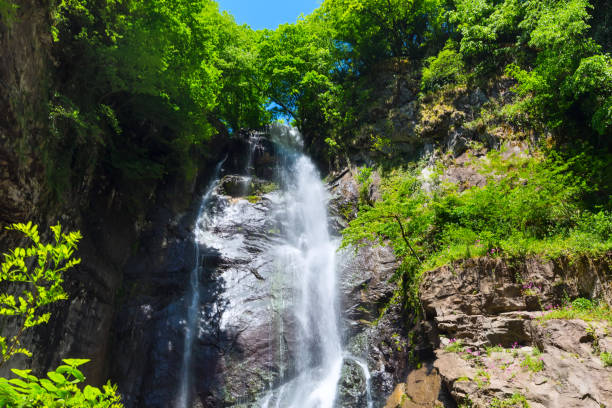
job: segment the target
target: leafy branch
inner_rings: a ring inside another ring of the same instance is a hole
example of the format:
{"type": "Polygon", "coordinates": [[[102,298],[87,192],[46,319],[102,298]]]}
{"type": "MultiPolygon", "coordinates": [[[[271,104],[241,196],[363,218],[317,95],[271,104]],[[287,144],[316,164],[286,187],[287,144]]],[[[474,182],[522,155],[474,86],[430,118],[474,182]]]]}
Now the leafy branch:
{"type": "Polygon", "coordinates": [[[62,286],[63,280],[63,273],[70,268],[80,263],[80,259],[72,257],[81,238],[80,232],[62,233],[60,224],[50,227],[54,237],[54,244],[45,244],[41,242],[37,226],[28,221],[27,225],[20,223],[11,225],[6,229],[21,232],[31,241],[31,245],[27,247],[18,247],[4,254],[4,259],[0,272],[0,282],[6,282],[11,284],[12,293],[0,293],[0,315],[7,316],[13,316],[19,320],[17,332],[11,337],[0,336],[0,367],[17,354],[32,356],[30,352],[21,346],[20,339],[25,331],[29,328],[48,322],[51,313],[44,311],[45,306],[58,301],[67,299],[67,295],[62,286]]]}

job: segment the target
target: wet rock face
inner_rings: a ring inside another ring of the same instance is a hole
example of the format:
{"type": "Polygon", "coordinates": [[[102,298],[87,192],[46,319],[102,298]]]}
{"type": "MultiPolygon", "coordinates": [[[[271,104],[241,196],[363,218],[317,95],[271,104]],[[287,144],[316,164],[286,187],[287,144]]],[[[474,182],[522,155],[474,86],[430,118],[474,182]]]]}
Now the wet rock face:
{"type": "Polygon", "coordinates": [[[343,407],[367,407],[367,380],[364,376],[362,368],[353,360],[348,359],[344,361],[342,369],[341,379],[338,387],[339,401],[339,405],[343,407]]]}
{"type": "Polygon", "coordinates": [[[420,290],[421,298],[428,321],[426,325],[431,344],[436,348],[435,366],[456,402],[471,401],[473,407],[489,407],[493,401],[525,400],[532,407],[594,407],[607,406],[612,403],[612,368],[603,365],[598,353],[612,349],[611,326],[606,322],[585,322],[581,320],[542,320],[543,310],[561,303],[563,297],[596,297],[610,303],[610,255],[596,261],[584,259],[570,264],[563,260],[554,262],[533,258],[512,267],[500,259],[482,258],[468,260],[429,272],[424,278],[420,290]]]}
{"type": "MultiPolygon", "coordinates": [[[[271,194],[254,203],[217,194],[211,204],[210,213],[209,244],[200,244],[199,270],[201,286],[200,295],[201,303],[198,332],[193,348],[194,406],[213,407],[250,401],[271,383],[280,370],[277,343],[271,339],[272,326],[282,321],[287,326],[292,325],[281,307],[273,311],[269,306],[274,303],[275,288],[283,283],[274,279],[274,256],[268,251],[280,228],[270,216],[276,197],[271,194]]],[[[183,353],[187,302],[186,295],[191,270],[195,267],[195,249],[191,233],[187,233],[168,242],[160,265],[154,265],[156,256],[150,256],[151,264],[138,263],[133,266],[132,299],[126,304],[118,329],[117,364],[114,374],[125,397],[126,407],[166,407],[171,405],[178,392],[183,353]]]]}

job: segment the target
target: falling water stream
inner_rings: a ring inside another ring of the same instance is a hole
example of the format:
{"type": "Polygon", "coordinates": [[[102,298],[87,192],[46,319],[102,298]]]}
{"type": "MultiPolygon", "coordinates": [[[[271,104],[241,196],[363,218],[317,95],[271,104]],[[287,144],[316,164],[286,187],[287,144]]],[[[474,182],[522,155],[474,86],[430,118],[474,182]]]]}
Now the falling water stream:
{"type": "MultiPolygon", "coordinates": [[[[327,208],[328,193],[313,162],[301,152],[301,136],[297,130],[287,126],[277,125],[270,128],[268,137],[276,145],[277,177],[281,189],[276,196],[276,208],[273,214],[284,227],[280,237],[269,250],[277,271],[289,289],[275,294],[275,298],[292,318],[295,341],[290,358],[284,355],[285,348],[282,318],[276,334],[271,333],[270,341],[278,343],[279,369],[274,379],[256,404],[262,408],[334,408],[344,360],[351,359],[362,369],[367,385],[367,407],[372,406],[369,388],[369,372],[366,364],[344,352],[340,326],[341,322],[339,299],[337,249],[340,241],[329,233],[327,208]]],[[[190,368],[194,338],[198,329],[198,311],[200,307],[198,268],[197,262],[191,277],[182,371],[177,408],[192,407],[190,392],[192,381],[190,368]]],[[[198,244],[214,247],[229,257],[241,255],[231,251],[232,241],[219,238],[210,228],[206,208],[218,184],[221,162],[213,179],[203,198],[194,233],[196,241],[196,259],[199,259],[198,244]]],[[[249,205],[245,200],[229,203],[224,217],[244,217],[249,205]]],[[[250,153],[246,165],[247,177],[250,182],[253,156],[260,142],[253,138],[250,142],[250,153]]],[[[228,313],[222,319],[229,325],[235,315],[228,313]]]]}
{"type": "Polygon", "coordinates": [[[185,324],[185,333],[183,358],[180,375],[180,388],[178,393],[177,408],[188,408],[190,403],[191,375],[191,366],[193,345],[198,329],[198,321],[200,306],[200,293],[199,289],[200,283],[200,248],[199,243],[201,234],[207,227],[205,210],[218,184],[221,168],[226,159],[226,157],[216,165],[210,184],[208,186],[199,206],[198,213],[194,230],[194,244],[195,258],[194,266],[191,272],[189,289],[187,297],[188,301],[187,318],[185,324]]]}

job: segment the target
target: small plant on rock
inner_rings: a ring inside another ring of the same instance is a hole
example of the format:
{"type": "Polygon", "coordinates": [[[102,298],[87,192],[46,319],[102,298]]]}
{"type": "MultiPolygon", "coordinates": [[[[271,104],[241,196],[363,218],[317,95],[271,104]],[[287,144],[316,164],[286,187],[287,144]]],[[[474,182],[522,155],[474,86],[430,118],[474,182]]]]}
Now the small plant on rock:
{"type": "Polygon", "coordinates": [[[485,346],[485,351],[487,355],[487,356],[491,356],[492,353],[497,352],[503,352],[506,350],[500,345],[496,345],[498,346],[486,347],[485,346]]]}
{"type": "Polygon", "coordinates": [[[531,371],[535,373],[543,370],[544,364],[542,358],[538,356],[533,357],[528,354],[526,354],[523,360],[520,365],[521,365],[521,367],[527,368],[531,371]]]}
{"type": "Polygon", "coordinates": [[[450,340],[450,342],[445,348],[446,351],[460,353],[465,351],[465,347],[462,345],[462,341],[454,338],[450,340]]]}
{"type": "Polygon", "coordinates": [[[475,378],[475,381],[479,389],[489,385],[491,376],[490,375],[487,371],[481,369],[480,371],[479,369],[475,378]]]}
{"type": "Polygon", "coordinates": [[[612,353],[610,352],[603,352],[600,354],[600,358],[605,367],[612,367],[612,353]]]}
{"type": "Polygon", "coordinates": [[[501,400],[495,397],[491,402],[490,408],[530,408],[530,406],[525,398],[522,394],[518,393],[514,393],[511,397],[501,400]]]}

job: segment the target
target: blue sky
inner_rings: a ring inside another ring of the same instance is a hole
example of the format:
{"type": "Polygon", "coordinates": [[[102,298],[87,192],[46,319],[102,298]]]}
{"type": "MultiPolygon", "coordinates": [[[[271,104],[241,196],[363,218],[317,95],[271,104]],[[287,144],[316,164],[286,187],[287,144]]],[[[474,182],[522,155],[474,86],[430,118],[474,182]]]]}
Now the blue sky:
{"type": "Polygon", "coordinates": [[[300,14],[308,15],[317,8],[321,2],[320,0],[217,0],[220,10],[226,10],[235,17],[237,24],[247,24],[256,30],[265,28],[274,29],[279,25],[285,23],[291,23],[295,22],[300,14]]]}

